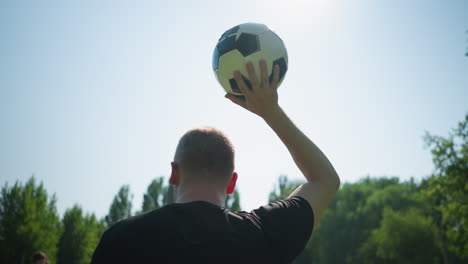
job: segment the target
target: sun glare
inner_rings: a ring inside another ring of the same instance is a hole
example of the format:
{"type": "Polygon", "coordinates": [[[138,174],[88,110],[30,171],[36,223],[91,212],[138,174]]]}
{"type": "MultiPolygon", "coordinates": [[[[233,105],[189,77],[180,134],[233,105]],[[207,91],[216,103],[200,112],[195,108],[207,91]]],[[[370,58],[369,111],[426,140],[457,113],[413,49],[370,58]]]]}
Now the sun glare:
{"type": "Polygon", "coordinates": [[[263,6],[269,6],[274,13],[275,13],[275,17],[294,21],[295,20],[302,20],[306,18],[308,19],[315,20],[326,12],[327,7],[329,3],[325,0],[290,0],[286,1],[280,0],[261,1],[263,6]]]}

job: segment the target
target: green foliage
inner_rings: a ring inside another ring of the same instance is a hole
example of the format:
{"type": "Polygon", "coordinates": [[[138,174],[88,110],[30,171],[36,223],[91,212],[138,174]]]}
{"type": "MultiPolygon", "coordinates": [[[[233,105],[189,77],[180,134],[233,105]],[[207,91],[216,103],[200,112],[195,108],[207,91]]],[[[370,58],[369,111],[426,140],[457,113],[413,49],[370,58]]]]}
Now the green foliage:
{"type": "Polygon", "coordinates": [[[174,189],[173,185],[170,184],[164,187],[164,192],[163,203],[164,205],[173,203],[175,202],[174,197],[174,189]]]}
{"type": "Polygon", "coordinates": [[[467,140],[468,114],[448,138],[426,135],[426,141],[433,155],[436,173],[420,184],[416,184],[412,181],[399,183],[397,178],[364,179],[354,184],[345,184],[341,189],[330,206],[321,217],[321,221],[306,249],[295,263],[446,263],[466,263],[468,251],[467,223],[468,205],[468,145],[467,140]]]}
{"type": "Polygon", "coordinates": [[[447,250],[456,254],[458,258],[468,260],[468,112],[464,120],[458,124],[458,127],[450,134],[448,138],[426,134],[425,140],[431,151],[435,168],[435,172],[426,182],[424,193],[427,199],[431,202],[433,210],[432,212],[434,223],[437,227],[439,242],[442,252],[446,253],[447,250]]]}
{"type": "Polygon", "coordinates": [[[164,183],[164,177],[160,177],[153,180],[148,187],[146,192],[143,197],[142,212],[144,212],[159,208],[163,206],[164,202],[165,191],[164,188],[165,188],[164,183]]]}
{"type": "Polygon", "coordinates": [[[37,185],[34,177],[32,177],[23,185],[17,181],[11,188],[7,184],[1,189],[0,206],[0,263],[30,263],[30,258],[35,251],[41,251],[45,252],[51,263],[55,262],[57,251],[57,244],[60,234],[61,227],[58,215],[56,209],[56,200],[53,195],[50,199],[42,184],[37,185]]]}
{"type": "Polygon", "coordinates": [[[435,241],[435,236],[432,225],[432,221],[415,208],[412,208],[404,212],[394,210],[386,207],[383,212],[383,216],[379,228],[374,229],[368,239],[360,248],[361,257],[364,263],[396,263],[407,264],[420,263],[435,264],[439,263],[437,247],[435,241]]]}
{"type": "Polygon", "coordinates": [[[239,193],[237,189],[235,189],[233,193],[229,195],[227,195],[225,204],[225,208],[229,209],[229,210],[234,212],[237,211],[241,211],[240,201],[240,197],[239,193]]]}
{"type": "Polygon", "coordinates": [[[67,210],[65,213],[62,221],[63,225],[63,232],[58,245],[59,249],[58,254],[58,263],[69,264],[84,264],[90,263],[92,255],[98,243],[101,236],[104,231],[104,227],[102,223],[98,222],[94,214],[83,215],[82,209],[77,204],[72,208],[67,210]]]}
{"type": "Polygon", "coordinates": [[[305,182],[303,181],[290,181],[285,174],[278,177],[278,184],[274,186],[273,190],[270,192],[269,197],[269,202],[272,202],[285,199],[298,187],[305,182]]]}
{"type": "Polygon", "coordinates": [[[114,198],[112,203],[108,214],[105,218],[105,221],[108,227],[122,219],[126,218],[131,216],[132,202],[133,196],[130,192],[130,188],[129,185],[123,185],[117,194],[114,198]]]}
{"type": "Polygon", "coordinates": [[[148,187],[146,192],[143,197],[142,211],[136,214],[145,212],[163,207],[165,205],[170,204],[174,202],[174,187],[170,184],[164,184],[164,179],[161,175],[161,177],[156,178],[152,181],[148,187]]]}
{"type": "Polygon", "coordinates": [[[380,178],[378,179],[366,178],[354,184],[344,184],[331,204],[321,217],[320,225],[316,229],[308,247],[312,252],[314,261],[318,263],[356,263],[362,260],[358,253],[361,246],[367,240],[373,229],[378,228],[383,212],[383,208],[387,207],[398,210],[417,204],[417,198],[410,191],[415,187],[411,184],[405,183],[403,184],[399,183],[397,178],[380,178]]]}

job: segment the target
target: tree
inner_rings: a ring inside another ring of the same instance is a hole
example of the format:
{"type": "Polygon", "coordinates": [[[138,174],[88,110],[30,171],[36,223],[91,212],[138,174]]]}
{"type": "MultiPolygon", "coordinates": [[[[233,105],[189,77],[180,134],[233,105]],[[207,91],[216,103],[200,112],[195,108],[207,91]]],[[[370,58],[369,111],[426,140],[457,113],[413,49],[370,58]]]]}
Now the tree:
{"type": "Polygon", "coordinates": [[[168,184],[164,184],[164,179],[162,176],[152,180],[147,189],[146,193],[143,195],[142,210],[137,212],[137,214],[160,208],[166,205],[174,202],[174,189],[172,185],[168,184]]]}
{"type": "Polygon", "coordinates": [[[229,195],[226,196],[225,208],[226,208],[232,211],[241,211],[240,201],[240,197],[239,193],[237,189],[235,189],[233,193],[229,195]]]}
{"type": "Polygon", "coordinates": [[[445,264],[449,262],[449,252],[453,253],[462,260],[468,260],[468,112],[464,120],[460,122],[456,128],[451,132],[447,138],[432,135],[426,133],[425,140],[427,145],[431,150],[433,161],[435,168],[435,173],[426,181],[424,193],[427,199],[431,202],[433,210],[432,211],[433,221],[438,231],[438,239],[445,264]]]}
{"type": "Polygon", "coordinates": [[[94,214],[83,215],[82,209],[77,204],[74,207],[66,211],[63,218],[63,232],[59,242],[58,263],[89,263],[93,252],[104,230],[104,227],[102,223],[98,222],[94,214]]]}
{"type": "Polygon", "coordinates": [[[298,187],[305,182],[301,181],[290,181],[287,176],[288,175],[280,175],[278,179],[278,185],[275,185],[269,195],[269,202],[272,202],[280,200],[285,199],[298,187]]]}
{"type": "Polygon", "coordinates": [[[164,187],[164,192],[163,203],[164,205],[174,203],[174,189],[173,185],[169,184],[168,185],[164,187]]]}
{"type": "Polygon", "coordinates": [[[105,216],[105,221],[108,227],[122,219],[126,218],[131,216],[132,202],[133,196],[130,192],[130,188],[129,185],[125,185],[120,188],[117,194],[114,198],[107,216],[105,216]]]}
{"type": "Polygon", "coordinates": [[[373,230],[369,238],[360,248],[361,257],[364,261],[360,263],[392,263],[411,264],[440,263],[439,257],[431,220],[415,207],[414,207],[405,211],[398,211],[388,208],[384,209],[382,218],[379,228],[373,230]]]}
{"type": "Polygon", "coordinates": [[[163,206],[164,202],[164,195],[165,189],[163,176],[158,178],[154,179],[150,184],[147,189],[147,191],[143,196],[142,212],[151,211],[149,210],[157,209],[163,206]]]}
{"type": "Polygon", "coordinates": [[[41,182],[38,186],[34,177],[31,177],[24,186],[20,182],[16,182],[11,188],[7,183],[1,190],[0,203],[0,263],[29,263],[31,255],[36,251],[41,251],[45,252],[51,263],[55,262],[57,250],[56,246],[60,235],[61,229],[59,218],[56,208],[56,200],[55,196],[49,197],[41,182]]]}
{"type": "Polygon", "coordinates": [[[103,224],[98,222],[94,214],[83,215],[82,209],[77,204],[72,208],[67,210],[64,215],[62,222],[63,226],[63,232],[60,238],[58,246],[58,263],[71,264],[90,263],[92,255],[104,230],[103,224]]]}
{"type": "Polygon", "coordinates": [[[389,208],[398,211],[421,206],[420,198],[418,197],[416,185],[411,181],[400,184],[398,178],[368,178],[363,179],[356,183],[350,184],[344,184],[328,208],[321,216],[319,226],[315,229],[307,248],[311,255],[313,263],[361,263],[365,262],[374,263],[379,263],[378,260],[367,257],[365,261],[360,253],[360,248],[368,240],[371,235],[373,230],[379,228],[383,213],[384,208],[389,208]]]}

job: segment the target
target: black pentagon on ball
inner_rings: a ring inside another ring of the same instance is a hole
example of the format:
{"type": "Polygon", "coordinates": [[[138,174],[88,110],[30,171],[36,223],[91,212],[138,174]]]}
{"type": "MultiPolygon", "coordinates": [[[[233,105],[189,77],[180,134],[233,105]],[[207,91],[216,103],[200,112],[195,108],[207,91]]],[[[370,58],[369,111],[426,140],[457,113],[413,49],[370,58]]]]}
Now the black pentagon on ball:
{"type": "MultiPolygon", "coordinates": [[[[284,76],[287,70],[287,66],[286,61],[284,57],[282,57],[274,61],[273,62],[273,68],[277,63],[279,66],[279,76],[278,80],[281,81],[284,76]]],[[[273,70],[269,77],[270,83],[273,79],[274,71],[273,70]]]]}
{"type": "Polygon", "coordinates": [[[212,68],[213,70],[217,70],[218,69],[219,57],[219,53],[217,48],[216,46],[213,54],[212,63],[212,68]]]}
{"type": "MultiPolygon", "coordinates": [[[[232,91],[238,93],[242,93],[242,92],[239,87],[235,79],[234,78],[230,78],[229,81],[232,91]]],[[[246,77],[242,75],[242,78],[247,87],[251,90],[252,88],[252,86],[250,82],[246,77]]]]}
{"type": "Polygon", "coordinates": [[[218,69],[219,57],[220,57],[226,53],[236,48],[236,37],[237,36],[233,35],[231,36],[226,38],[219,42],[215,48],[213,55],[213,59],[212,63],[213,69],[214,70],[218,69]]]}
{"type": "Polygon", "coordinates": [[[216,47],[217,48],[219,53],[219,57],[220,57],[226,53],[236,48],[236,36],[234,35],[231,36],[226,38],[220,42],[218,44],[216,47]]]}
{"type": "Polygon", "coordinates": [[[260,50],[260,45],[259,40],[257,35],[245,33],[241,33],[241,34],[237,40],[236,46],[240,53],[245,57],[256,52],[260,50]]]}
{"type": "Polygon", "coordinates": [[[233,34],[237,33],[238,29],[239,31],[240,26],[238,25],[224,32],[221,36],[219,40],[221,40],[223,38],[233,34]]]}

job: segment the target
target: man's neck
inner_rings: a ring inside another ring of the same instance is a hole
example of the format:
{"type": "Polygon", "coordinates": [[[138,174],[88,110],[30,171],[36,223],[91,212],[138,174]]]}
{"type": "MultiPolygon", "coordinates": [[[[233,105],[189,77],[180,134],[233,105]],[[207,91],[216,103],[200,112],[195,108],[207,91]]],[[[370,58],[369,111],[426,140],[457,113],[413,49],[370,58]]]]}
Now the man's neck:
{"type": "Polygon", "coordinates": [[[205,201],[223,207],[225,206],[226,195],[225,190],[221,191],[219,190],[219,186],[212,184],[185,184],[187,185],[177,186],[175,190],[175,203],[186,203],[194,201],[205,201]]]}

